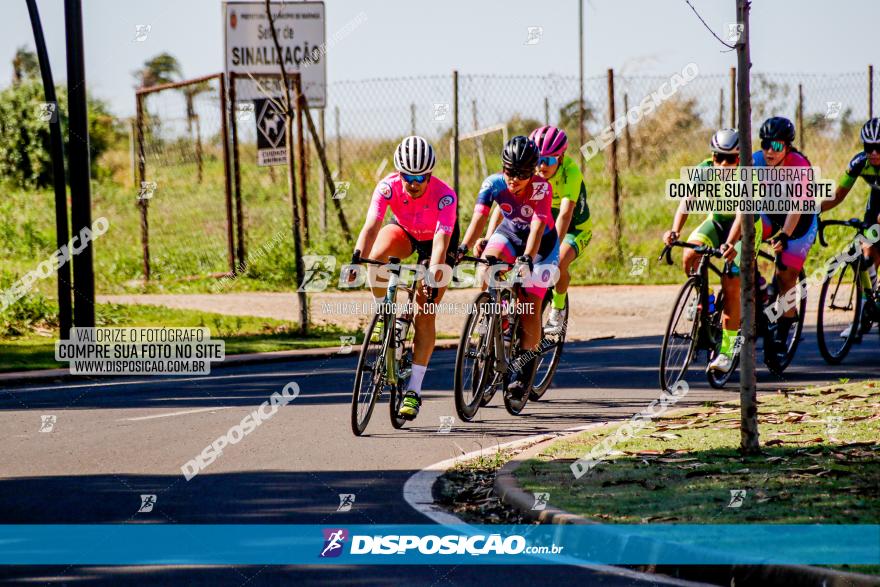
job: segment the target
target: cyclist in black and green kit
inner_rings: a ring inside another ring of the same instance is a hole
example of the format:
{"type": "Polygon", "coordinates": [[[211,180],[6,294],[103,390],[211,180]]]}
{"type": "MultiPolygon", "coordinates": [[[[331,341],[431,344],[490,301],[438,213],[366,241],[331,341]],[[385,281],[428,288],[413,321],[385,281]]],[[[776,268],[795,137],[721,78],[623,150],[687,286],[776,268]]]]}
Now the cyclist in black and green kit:
{"type": "Polygon", "coordinates": [[[565,301],[570,280],[569,266],[583,253],[592,237],[592,222],[587,201],[587,192],[582,173],[574,159],[565,155],[568,144],[566,133],[560,129],[552,126],[543,126],[533,131],[530,136],[540,149],[540,156],[537,169],[538,175],[549,181],[552,187],[552,211],[556,221],[556,227],[561,239],[559,257],[559,278],[554,287],[551,312],[544,332],[551,333],[560,327],[560,317],[565,305],[565,301]]]}
{"type": "MultiPolygon", "coordinates": [[[[839,179],[834,199],[822,203],[822,212],[832,209],[842,202],[847,196],[860,176],[870,187],[863,222],[869,225],[880,223],[880,118],[874,117],[867,121],[862,128],[860,135],[864,150],[853,157],[846,170],[839,179]]],[[[880,265],[880,244],[876,243],[871,244],[863,243],[863,252],[865,257],[871,260],[873,265],[870,275],[870,282],[862,283],[863,293],[863,313],[862,317],[863,331],[870,326],[870,320],[880,320],[880,311],[873,307],[872,297],[868,293],[876,285],[877,269],[880,265]]],[[[849,328],[840,334],[843,339],[850,335],[849,328]]]]}
{"type": "MultiPolygon", "coordinates": [[[[705,220],[689,235],[687,242],[721,249],[724,253],[725,260],[733,262],[733,276],[722,276],[721,284],[725,300],[722,312],[722,340],[718,355],[709,365],[708,369],[727,373],[732,368],[735,349],[735,342],[740,326],[740,316],[739,247],[735,247],[740,237],[739,223],[735,223],[736,214],[715,213],[708,214],[705,220]]],[[[721,129],[714,134],[710,142],[712,157],[701,162],[697,167],[723,166],[727,167],[739,165],[739,143],[738,134],[735,129],[721,129]]],[[[671,229],[663,234],[663,241],[667,245],[678,239],[688,217],[682,201],[675,215],[671,229]]],[[[686,275],[696,270],[700,256],[691,249],[683,249],[683,267],[686,275]]]]}

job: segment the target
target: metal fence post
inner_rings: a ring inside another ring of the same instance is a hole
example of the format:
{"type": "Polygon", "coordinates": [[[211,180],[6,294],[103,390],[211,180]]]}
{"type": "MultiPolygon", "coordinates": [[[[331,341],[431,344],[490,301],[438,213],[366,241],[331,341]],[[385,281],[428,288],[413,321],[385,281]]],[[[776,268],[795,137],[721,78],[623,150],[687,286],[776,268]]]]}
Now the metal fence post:
{"type": "Polygon", "coordinates": [[[873,118],[873,66],[871,63],[868,67],[868,118],[873,118]]]}

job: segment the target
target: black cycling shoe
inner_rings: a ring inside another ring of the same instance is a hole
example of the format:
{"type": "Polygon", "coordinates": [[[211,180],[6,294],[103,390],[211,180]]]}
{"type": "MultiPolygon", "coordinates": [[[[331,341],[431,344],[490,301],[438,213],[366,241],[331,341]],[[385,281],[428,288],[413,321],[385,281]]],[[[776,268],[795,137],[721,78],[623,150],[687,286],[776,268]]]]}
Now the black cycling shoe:
{"type": "MultiPolygon", "coordinates": [[[[527,395],[531,391],[531,387],[537,366],[537,356],[533,356],[523,363],[518,372],[515,372],[515,377],[508,387],[508,393],[514,400],[520,400],[527,395]]],[[[518,360],[525,355],[532,353],[528,352],[521,354],[518,360]]]]}

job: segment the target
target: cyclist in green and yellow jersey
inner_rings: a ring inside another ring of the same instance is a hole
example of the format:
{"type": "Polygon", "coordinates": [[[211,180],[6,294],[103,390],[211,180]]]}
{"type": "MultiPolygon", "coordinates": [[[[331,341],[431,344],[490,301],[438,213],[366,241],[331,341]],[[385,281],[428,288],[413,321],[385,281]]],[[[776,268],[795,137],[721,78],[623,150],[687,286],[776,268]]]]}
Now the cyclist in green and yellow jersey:
{"type": "MultiPolygon", "coordinates": [[[[722,276],[722,285],[725,301],[722,311],[722,342],[717,356],[710,364],[708,369],[726,373],[732,368],[734,355],[736,351],[734,343],[740,329],[740,287],[738,266],[739,262],[739,247],[734,247],[739,239],[741,230],[735,214],[713,213],[709,214],[687,239],[689,243],[719,248],[724,252],[725,260],[734,263],[732,276],[722,276]]],[[[739,143],[738,134],[735,129],[721,129],[714,134],[710,142],[712,157],[701,162],[698,167],[721,166],[726,167],[739,165],[739,143]]],[[[671,229],[663,234],[663,241],[667,245],[678,239],[688,217],[683,200],[675,215],[671,229]]],[[[696,270],[700,255],[691,249],[683,249],[683,268],[687,275],[696,270]]]]}

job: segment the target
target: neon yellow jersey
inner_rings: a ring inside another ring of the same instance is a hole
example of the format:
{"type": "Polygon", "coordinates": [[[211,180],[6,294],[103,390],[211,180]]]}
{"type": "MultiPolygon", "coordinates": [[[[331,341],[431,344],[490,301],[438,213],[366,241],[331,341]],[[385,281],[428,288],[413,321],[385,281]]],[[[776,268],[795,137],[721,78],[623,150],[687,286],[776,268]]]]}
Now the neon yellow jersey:
{"type": "Polygon", "coordinates": [[[567,232],[577,232],[590,218],[590,213],[587,201],[587,192],[581,171],[573,159],[565,154],[553,178],[549,180],[551,184],[553,197],[552,206],[554,218],[558,215],[562,199],[568,199],[576,206],[567,232]]]}

